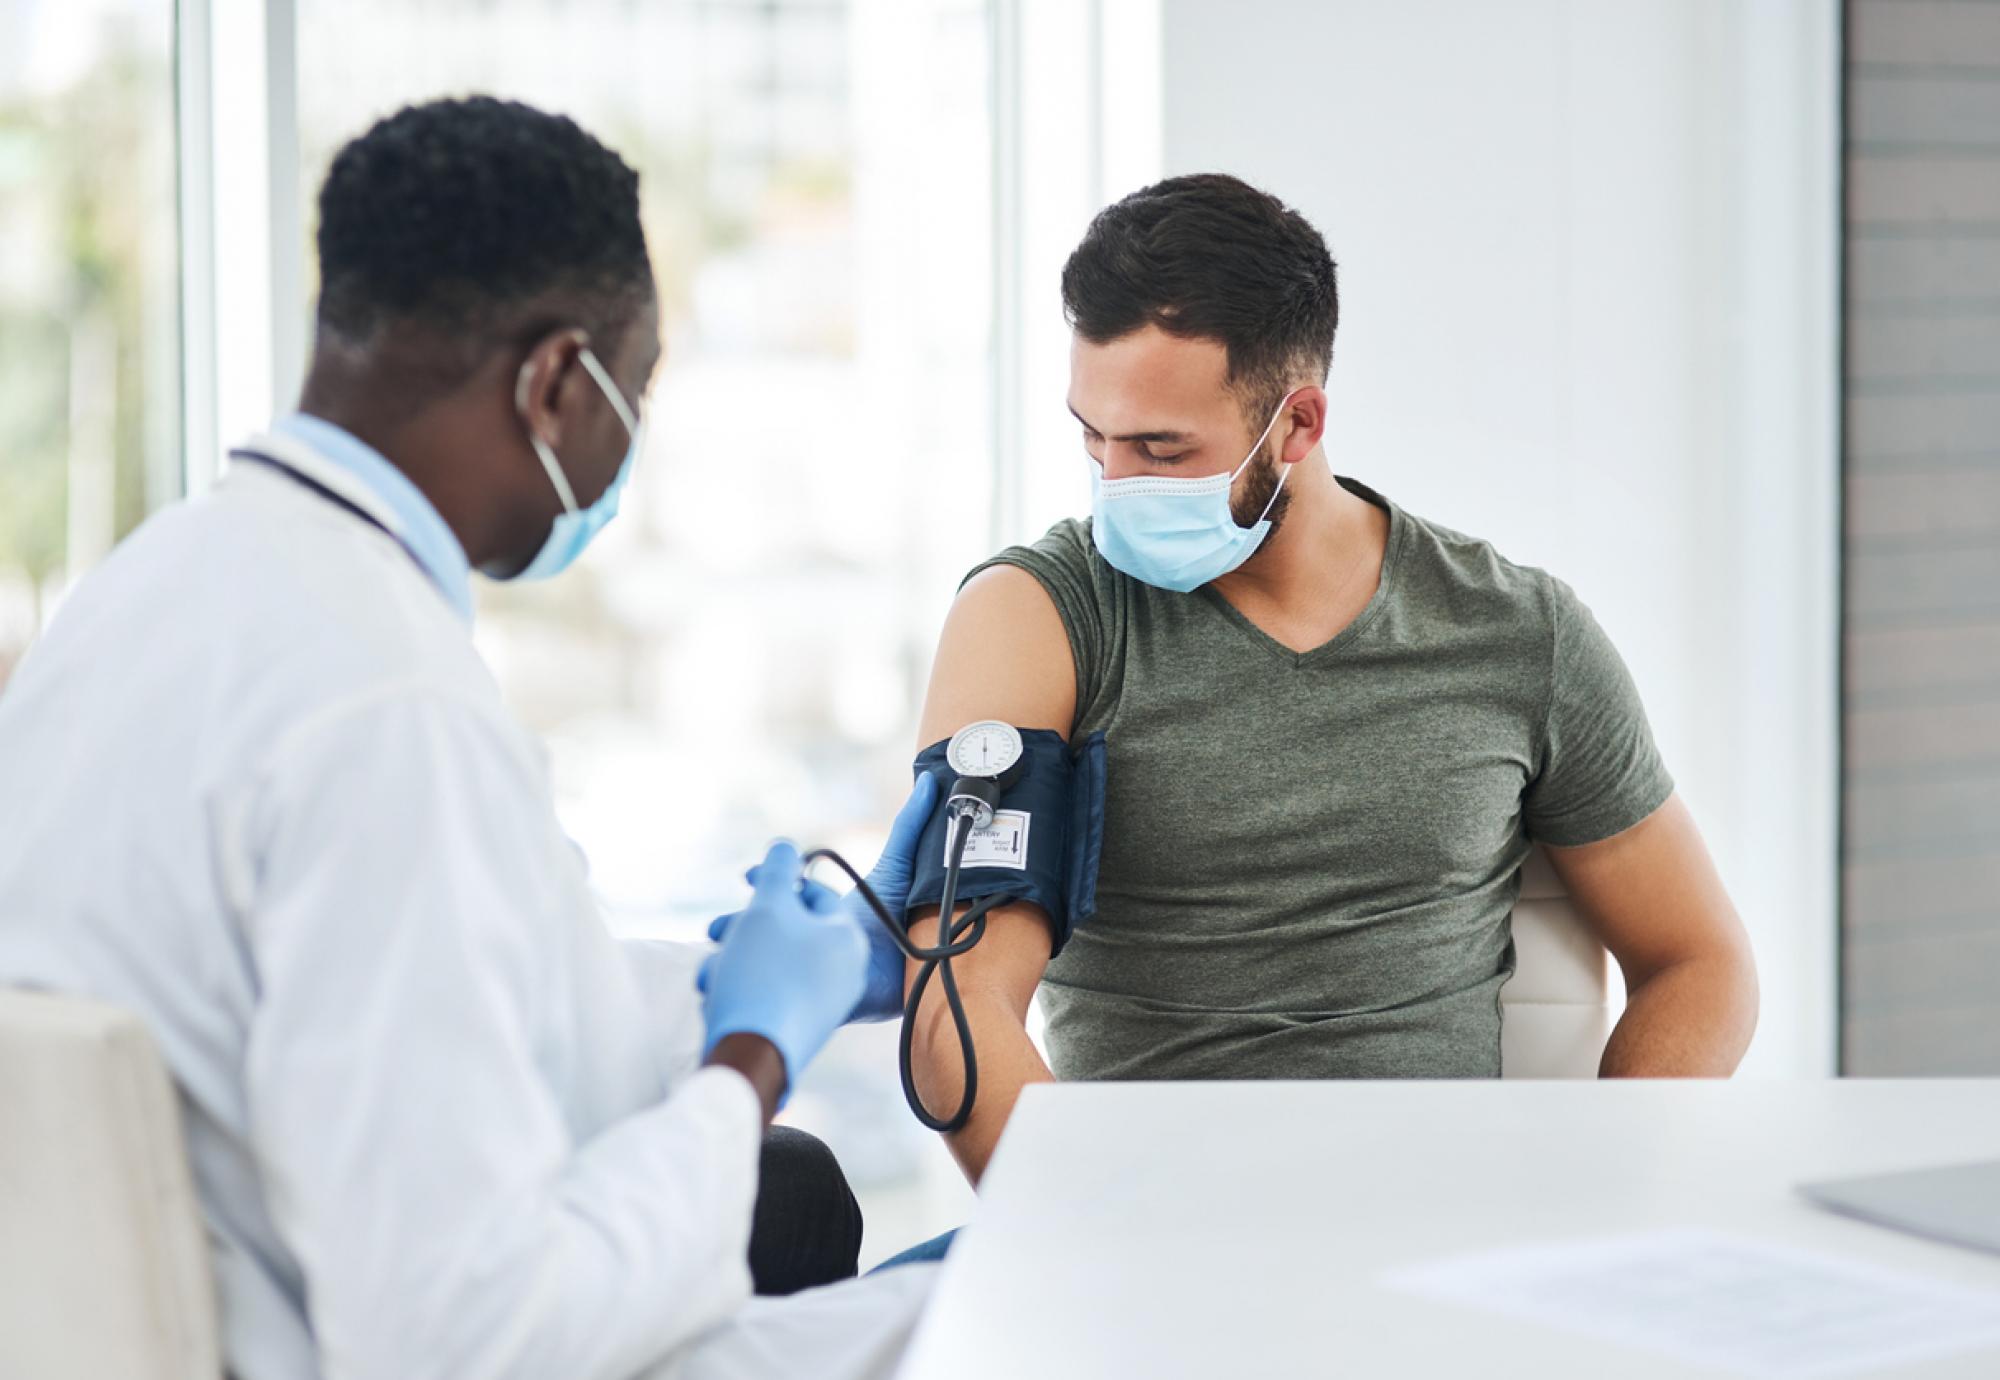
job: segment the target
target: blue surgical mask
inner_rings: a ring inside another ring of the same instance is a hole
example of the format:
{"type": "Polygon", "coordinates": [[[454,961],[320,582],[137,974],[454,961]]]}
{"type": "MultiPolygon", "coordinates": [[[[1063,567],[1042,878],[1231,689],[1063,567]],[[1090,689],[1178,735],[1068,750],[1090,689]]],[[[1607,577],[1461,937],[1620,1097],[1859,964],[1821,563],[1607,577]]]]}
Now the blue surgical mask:
{"type": "Polygon", "coordinates": [[[1229,502],[1234,481],[1255,459],[1292,396],[1288,393],[1241,465],[1231,472],[1191,480],[1147,474],[1119,480],[1103,480],[1100,466],[1093,466],[1093,539],[1098,550],[1112,567],[1146,584],[1177,592],[1187,593],[1241,566],[1256,550],[1270,531],[1269,514],[1292,468],[1283,465],[1278,485],[1258,522],[1247,528],[1237,525],[1229,502]]]}
{"type": "MultiPolygon", "coordinates": [[[[555,518],[547,538],[529,563],[510,579],[537,580],[553,577],[570,567],[602,529],[618,514],[622,494],[640,449],[640,423],[613,380],[588,346],[579,352],[579,361],[604,393],[627,432],[631,442],[620,468],[601,496],[587,508],[578,508],[573,490],[551,447],[529,427],[529,439],[565,510],[555,518]]],[[[525,413],[525,390],[529,379],[525,363],[517,388],[517,402],[525,413]]]]}

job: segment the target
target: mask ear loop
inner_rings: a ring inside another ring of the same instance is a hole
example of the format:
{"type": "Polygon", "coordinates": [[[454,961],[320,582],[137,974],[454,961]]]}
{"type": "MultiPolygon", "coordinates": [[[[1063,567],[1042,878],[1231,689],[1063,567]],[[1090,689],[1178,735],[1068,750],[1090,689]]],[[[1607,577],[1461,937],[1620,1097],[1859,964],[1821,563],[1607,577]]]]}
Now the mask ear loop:
{"type": "Polygon", "coordinates": [[[574,514],[580,511],[571,486],[547,443],[538,435],[527,419],[527,402],[530,368],[533,363],[531,359],[524,362],[518,375],[515,401],[518,414],[526,425],[531,445],[557,492],[566,514],[574,514]]]}
{"type": "MultiPolygon", "coordinates": [[[[1231,476],[1231,483],[1249,467],[1261,450],[1262,446],[1279,419],[1283,416],[1291,398],[1299,390],[1295,389],[1286,394],[1257,440],[1243,463],[1231,476]]],[[[1284,486],[1292,466],[1284,464],[1279,481],[1259,518],[1243,530],[1249,530],[1259,525],[1267,518],[1284,486]]]]}
{"type": "Polygon", "coordinates": [[[580,350],[579,359],[603,392],[625,428],[630,439],[637,439],[641,420],[633,411],[607,370],[597,358],[589,347],[585,346],[580,350]]]}

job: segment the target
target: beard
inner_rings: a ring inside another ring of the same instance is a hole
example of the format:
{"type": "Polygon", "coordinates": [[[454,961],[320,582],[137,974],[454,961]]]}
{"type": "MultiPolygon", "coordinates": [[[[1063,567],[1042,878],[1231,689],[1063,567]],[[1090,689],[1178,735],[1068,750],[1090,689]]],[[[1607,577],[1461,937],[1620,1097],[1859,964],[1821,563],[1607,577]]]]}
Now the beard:
{"type": "Polygon", "coordinates": [[[1270,529],[1266,541],[1277,534],[1292,499],[1288,484],[1281,489],[1283,467],[1271,450],[1264,450],[1248,469],[1242,491],[1231,502],[1231,515],[1238,527],[1247,528],[1254,526],[1262,516],[1268,518],[1270,529]]]}

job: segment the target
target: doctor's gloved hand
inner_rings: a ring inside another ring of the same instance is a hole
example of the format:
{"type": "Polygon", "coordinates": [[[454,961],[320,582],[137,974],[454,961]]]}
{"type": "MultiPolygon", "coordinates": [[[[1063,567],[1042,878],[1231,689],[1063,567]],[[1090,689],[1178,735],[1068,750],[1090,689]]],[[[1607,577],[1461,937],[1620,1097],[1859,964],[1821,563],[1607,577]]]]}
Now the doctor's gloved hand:
{"type": "MultiPolygon", "coordinates": [[[[932,813],[938,789],[937,777],[928,772],[920,776],[893,823],[883,852],[866,880],[891,916],[901,923],[913,880],[916,848],[932,813]]],[[[864,929],[870,948],[867,984],[860,1002],[848,1019],[855,1021],[879,1021],[897,1018],[904,1010],[906,958],[857,890],[841,898],[845,909],[864,929]]]]}
{"type": "Polygon", "coordinates": [[[868,978],[869,944],[854,920],[825,888],[804,889],[799,853],[789,842],[776,842],[754,872],[755,894],[748,907],[728,918],[719,949],[702,964],[697,985],[705,995],[706,1053],[726,1035],[750,1032],[770,1040],[784,1061],[788,1090],[860,1000],[868,978]]]}
{"type": "MultiPolygon", "coordinates": [[[[835,905],[859,925],[870,947],[866,987],[847,1020],[857,1022],[884,1021],[903,1014],[906,958],[858,890],[842,895],[809,878],[802,884],[805,897],[816,910],[835,905]]],[[[883,852],[866,880],[890,915],[901,922],[913,880],[916,848],[935,805],[939,782],[932,773],[921,776],[893,822],[883,852]]],[[[741,912],[714,920],[708,931],[710,939],[723,940],[741,912]]],[[[755,886],[760,870],[753,867],[747,877],[755,886]]]]}

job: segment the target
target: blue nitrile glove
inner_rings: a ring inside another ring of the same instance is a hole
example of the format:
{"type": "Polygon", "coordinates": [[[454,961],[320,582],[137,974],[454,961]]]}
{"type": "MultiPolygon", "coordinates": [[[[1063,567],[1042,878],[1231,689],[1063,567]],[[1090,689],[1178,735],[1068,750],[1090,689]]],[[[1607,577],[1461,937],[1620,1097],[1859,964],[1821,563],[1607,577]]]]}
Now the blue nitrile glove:
{"type": "MultiPolygon", "coordinates": [[[[931,816],[938,788],[936,776],[926,771],[917,781],[893,823],[884,850],[868,877],[868,884],[893,918],[901,924],[913,879],[915,850],[931,816]]],[[[883,1021],[901,1016],[904,1006],[906,958],[856,889],[841,899],[844,907],[863,928],[871,948],[866,987],[860,1002],[848,1019],[852,1021],[883,1021]]]]}
{"type": "MultiPolygon", "coordinates": [[[[806,880],[803,893],[814,910],[836,905],[859,924],[868,941],[870,952],[866,987],[848,1021],[880,1021],[900,1017],[904,1005],[905,957],[857,890],[842,896],[815,880],[806,880]]],[[[935,775],[924,773],[894,820],[882,854],[867,880],[892,917],[901,922],[913,877],[915,849],[932,812],[938,785],[935,775]]],[[[738,916],[733,914],[718,918],[709,928],[709,938],[722,940],[738,916]]],[[[752,868],[747,878],[756,885],[759,869],[752,868]]]]}
{"type": "Polygon", "coordinates": [[[756,870],[755,894],[748,908],[736,914],[717,952],[703,962],[696,984],[705,995],[706,1053],[728,1034],[753,1033],[769,1039],[783,1058],[789,1089],[859,1001],[868,979],[869,946],[858,926],[837,901],[803,891],[800,855],[791,843],[779,840],[756,870]]]}

